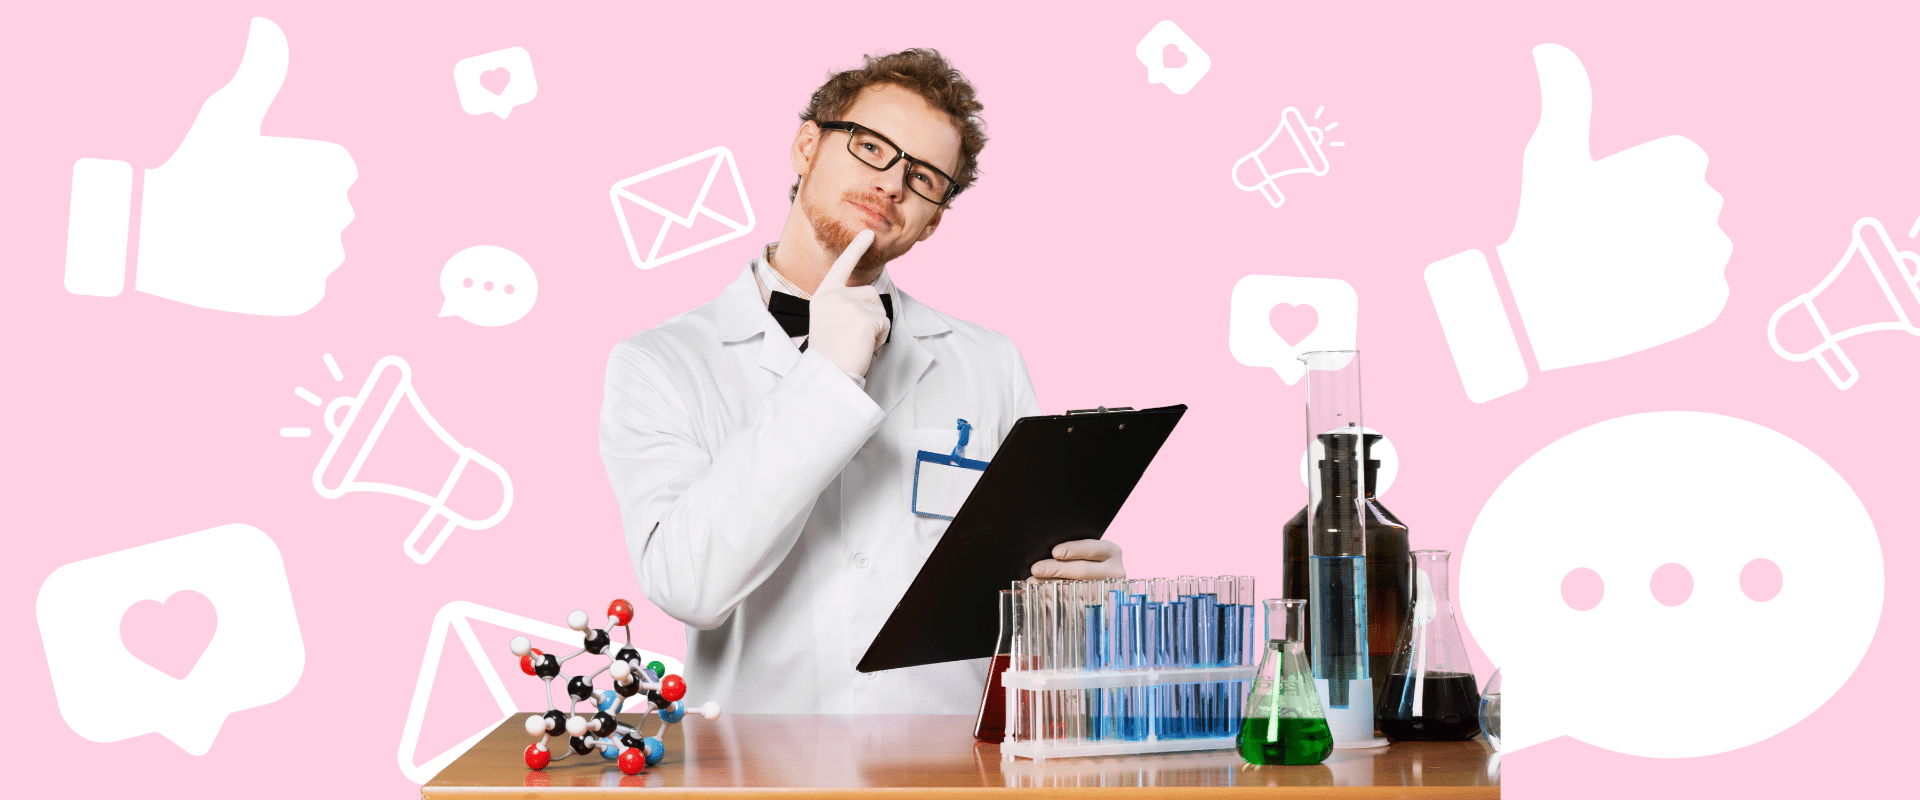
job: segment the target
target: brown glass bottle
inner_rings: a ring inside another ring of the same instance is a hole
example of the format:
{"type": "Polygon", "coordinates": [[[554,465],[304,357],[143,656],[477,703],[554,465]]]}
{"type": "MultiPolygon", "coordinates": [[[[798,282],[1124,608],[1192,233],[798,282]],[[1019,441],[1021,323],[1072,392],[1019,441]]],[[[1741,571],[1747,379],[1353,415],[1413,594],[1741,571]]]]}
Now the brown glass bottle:
{"type": "MultiPolygon", "coordinates": [[[[1368,612],[1368,668],[1373,681],[1377,709],[1401,629],[1404,625],[1412,593],[1408,530],[1376,497],[1376,479],[1380,461],[1369,458],[1364,465],[1365,494],[1370,515],[1366,523],[1367,537],[1366,545],[1368,612]]],[[[1304,506],[1283,526],[1283,598],[1307,600],[1309,592],[1308,568],[1310,552],[1308,533],[1308,509],[1304,506]]],[[[1364,438],[1369,455],[1380,434],[1366,434],[1364,438]]],[[[1312,643],[1310,635],[1306,643],[1307,653],[1311,654],[1312,643]]]]}

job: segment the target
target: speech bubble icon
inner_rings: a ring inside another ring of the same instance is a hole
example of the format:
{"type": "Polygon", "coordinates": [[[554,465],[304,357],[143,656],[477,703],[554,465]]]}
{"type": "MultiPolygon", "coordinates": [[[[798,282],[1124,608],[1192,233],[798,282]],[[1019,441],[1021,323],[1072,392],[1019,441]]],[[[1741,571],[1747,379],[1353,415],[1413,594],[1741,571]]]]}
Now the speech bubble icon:
{"type": "Polygon", "coordinates": [[[1503,685],[1503,750],[1508,752],[1564,734],[1615,753],[1658,758],[1684,758],[1728,752],[1767,739],[1811,715],[1846,682],[1874,639],[1885,587],[1882,553],[1871,518],[1846,481],[1817,454],[1784,435],[1752,422],[1710,413],[1667,411],[1617,417],[1570,433],[1527,459],[1495,489],[1473,525],[1460,569],[1461,607],[1478,643],[1501,670],[1503,685]],[[1763,559],[1778,568],[1779,593],[1759,599],[1742,590],[1742,573],[1763,559]],[[1563,596],[1563,583],[1590,578],[1599,575],[1599,603],[1563,596]],[[1660,574],[1691,576],[1692,591],[1663,592],[1660,574]],[[1776,644],[1790,649],[1777,664],[1765,660],[1776,644]]]}
{"type": "Polygon", "coordinates": [[[1163,20],[1155,25],[1136,47],[1136,57],[1147,69],[1149,84],[1163,84],[1176,94],[1184,94],[1190,91],[1210,69],[1211,59],[1189,36],[1170,20],[1163,20]],[[1170,66],[1166,60],[1166,49],[1169,45],[1184,56],[1185,62],[1178,66],[1170,66]]]}
{"type": "Polygon", "coordinates": [[[71,729],[88,740],[106,744],[156,731],[192,755],[205,755],[229,714],[278,701],[295,687],[304,670],[304,649],[281,552],[265,533],[245,524],[231,524],[63,565],[46,578],[37,597],[36,613],[60,714],[71,729]],[[161,602],[181,591],[197,592],[212,603],[217,621],[213,637],[186,677],[178,679],[132,655],[119,635],[126,610],[146,599],[161,602]]]}
{"type": "Polygon", "coordinates": [[[1322,350],[1357,350],[1357,292],[1347,283],[1340,279],[1257,275],[1249,275],[1237,282],[1231,294],[1229,342],[1230,353],[1243,365],[1271,367],[1290,386],[1303,378],[1306,366],[1297,359],[1303,353],[1322,350]],[[1270,314],[1282,303],[1294,306],[1309,305],[1319,316],[1315,327],[1297,342],[1288,342],[1273,327],[1270,314]]]}
{"type": "Polygon", "coordinates": [[[474,324],[491,327],[508,325],[524,317],[534,305],[538,292],[537,278],[528,262],[510,250],[496,246],[482,245],[465,249],[454,255],[444,266],[440,278],[440,286],[446,300],[438,316],[458,316],[474,324]]]}
{"type": "Polygon", "coordinates": [[[531,101],[537,95],[537,83],[528,51],[519,46],[459,60],[454,67],[454,80],[457,93],[463,110],[472,115],[492,112],[504,120],[514,107],[531,101]],[[483,84],[481,75],[503,68],[508,73],[508,82],[497,94],[483,84]]]}

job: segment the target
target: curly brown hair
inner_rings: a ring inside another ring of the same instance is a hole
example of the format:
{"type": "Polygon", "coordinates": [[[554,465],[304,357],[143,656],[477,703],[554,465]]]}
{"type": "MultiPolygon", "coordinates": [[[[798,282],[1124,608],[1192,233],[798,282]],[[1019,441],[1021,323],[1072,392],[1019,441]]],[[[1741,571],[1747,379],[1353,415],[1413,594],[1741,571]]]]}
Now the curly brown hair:
{"type": "MultiPolygon", "coordinates": [[[[879,84],[894,84],[918,93],[935,108],[948,114],[961,136],[961,165],[955,176],[954,198],[973,184],[979,176],[977,159],[987,140],[979,115],[983,108],[971,83],[935,49],[910,48],[892,54],[863,56],[862,67],[831,74],[823,85],[812,94],[809,104],[800,114],[801,122],[839,121],[864,89],[879,84]]],[[[790,191],[790,201],[796,197],[800,182],[797,178],[790,191]]]]}

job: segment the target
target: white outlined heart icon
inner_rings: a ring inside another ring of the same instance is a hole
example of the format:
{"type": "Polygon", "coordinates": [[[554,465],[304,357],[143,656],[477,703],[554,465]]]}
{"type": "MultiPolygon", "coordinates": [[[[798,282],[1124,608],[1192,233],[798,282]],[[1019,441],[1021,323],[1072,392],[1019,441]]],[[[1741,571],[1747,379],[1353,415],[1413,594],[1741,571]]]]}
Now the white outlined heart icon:
{"type": "Polygon", "coordinates": [[[1229,347],[1234,358],[1244,365],[1270,367],[1290,386],[1304,376],[1305,366],[1298,360],[1299,354],[1319,350],[1357,350],[1357,294],[1349,284],[1340,279],[1250,275],[1236,283],[1231,295],[1229,347]],[[1272,319],[1278,305],[1309,306],[1318,317],[1317,324],[1297,342],[1290,342],[1275,330],[1272,319]]]}

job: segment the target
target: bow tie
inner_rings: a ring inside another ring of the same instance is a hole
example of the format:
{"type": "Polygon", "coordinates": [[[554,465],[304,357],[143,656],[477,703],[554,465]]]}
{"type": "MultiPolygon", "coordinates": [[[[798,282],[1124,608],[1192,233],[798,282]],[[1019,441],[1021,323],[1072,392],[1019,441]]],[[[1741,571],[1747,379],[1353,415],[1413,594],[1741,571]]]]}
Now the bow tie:
{"type": "MultiPolygon", "coordinates": [[[[789,337],[806,336],[809,332],[809,301],[787,293],[774,291],[770,293],[768,310],[789,337]]],[[[881,293],[880,299],[889,322],[893,321],[894,314],[890,293],[881,293]]],[[[805,351],[807,343],[803,342],[800,350],[805,351]]],[[[890,325],[887,341],[892,337],[890,325]]]]}

